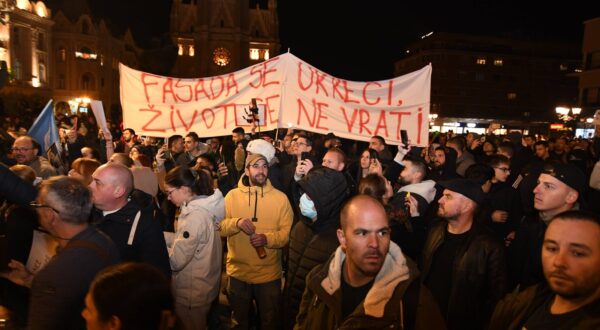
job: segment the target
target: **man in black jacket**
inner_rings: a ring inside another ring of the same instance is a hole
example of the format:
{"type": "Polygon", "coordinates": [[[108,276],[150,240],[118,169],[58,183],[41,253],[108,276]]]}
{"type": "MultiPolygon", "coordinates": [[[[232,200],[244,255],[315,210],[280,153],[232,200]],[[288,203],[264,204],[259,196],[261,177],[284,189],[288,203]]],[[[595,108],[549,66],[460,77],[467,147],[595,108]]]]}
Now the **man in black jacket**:
{"type": "Polygon", "coordinates": [[[156,267],[170,278],[171,272],[168,254],[165,241],[160,222],[153,218],[153,205],[151,196],[133,188],[133,176],[129,169],[122,165],[113,163],[108,163],[98,168],[92,175],[93,180],[90,186],[92,193],[92,198],[95,208],[93,212],[93,223],[113,240],[119,250],[122,261],[136,261],[148,263],[156,267]]]}
{"type": "Polygon", "coordinates": [[[454,179],[440,183],[444,190],[439,202],[438,216],[444,220],[432,227],[425,242],[421,267],[425,286],[430,289],[445,317],[449,329],[484,329],[495,305],[506,294],[507,284],[507,275],[504,248],[485,228],[473,220],[478,206],[484,199],[484,195],[478,183],[464,179],[454,179]]]}
{"type": "Polygon", "coordinates": [[[489,330],[526,329],[600,329],[600,217],[596,214],[579,211],[566,211],[553,218],[546,231],[541,256],[546,282],[529,288],[521,293],[510,295],[501,301],[496,308],[490,326],[489,330]]]}

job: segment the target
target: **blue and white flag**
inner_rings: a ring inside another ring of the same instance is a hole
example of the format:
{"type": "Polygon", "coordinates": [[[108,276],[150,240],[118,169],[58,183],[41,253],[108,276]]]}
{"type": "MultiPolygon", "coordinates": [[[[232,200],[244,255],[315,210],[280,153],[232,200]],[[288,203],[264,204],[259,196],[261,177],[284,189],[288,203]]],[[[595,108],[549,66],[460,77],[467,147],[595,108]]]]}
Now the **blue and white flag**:
{"type": "Polygon", "coordinates": [[[40,145],[41,152],[44,157],[47,157],[48,150],[55,144],[60,149],[60,142],[57,127],[54,118],[52,103],[50,99],[29,130],[27,135],[35,139],[40,145]]]}
{"type": "Polygon", "coordinates": [[[59,172],[64,174],[65,168],[61,158],[62,148],[60,142],[58,131],[55,121],[52,104],[52,100],[49,100],[48,102],[29,130],[27,135],[35,139],[40,144],[41,154],[48,159],[51,163],[59,172]]]}

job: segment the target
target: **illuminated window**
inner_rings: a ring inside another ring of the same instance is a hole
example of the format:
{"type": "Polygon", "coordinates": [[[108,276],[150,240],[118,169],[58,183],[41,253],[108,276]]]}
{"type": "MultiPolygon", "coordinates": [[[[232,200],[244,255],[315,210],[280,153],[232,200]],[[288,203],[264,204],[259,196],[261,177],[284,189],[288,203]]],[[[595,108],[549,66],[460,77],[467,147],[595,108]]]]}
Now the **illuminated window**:
{"type": "Polygon", "coordinates": [[[479,58],[476,60],[476,64],[481,65],[485,65],[486,63],[486,59],[484,58],[479,58]]]}
{"type": "Polygon", "coordinates": [[[97,54],[93,53],[92,52],[89,48],[85,47],[82,47],[80,50],[75,52],[75,57],[78,58],[86,60],[96,60],[97,58],[97,54]]]}
{"type": "Polygon", "coordinates": [[[184,51],[183,53],[183,46],[184,45],[180,44],[178,46],[178,54],[179,56],[183,55],[184,51]]]}
{"type": "Polygon", "coordinates": [[[517,98],[517,94],[513,92],[509,92],[508,94],[507,92],[507,99],[511,100],[515,100],[517,98]]]}
{"type": "Polygon", "coordinates": [[[191,45],[189,46],[188,55],[192,57],[195,56],[195,50],[193,45],[191,45]]]}
{"type": "Polygon", "coordinates": [[[255,48],[250,48],[250,59],[253,60],[259,60],[259,49],[255,48]]]}
{"type": "Polygon", "coordinates": [[[264,57],[262,57],[266,60],[268,60],[270,58],[269,51],[270,50],[265,50],[264,53],[264,57]]]}
{"type": "Polygon", "coordinates": [[[501,59],[495,59],[494,62],[494,66],[503,66],[503,60],[501,59]]]}
{"type": "Polygon", "coordinates": [[[47,79],[46,67],[44,63],[43,62],[39,62],[38,68],[38,72],[39,80],[41,83],[45,83],[47,79]]]}
{"type": "Polygon", "coordinates": [[[564,64],[560,64],[560,68],[559,66],[560,71],[566,71],[568,70],[568,66],[564,64]]]}

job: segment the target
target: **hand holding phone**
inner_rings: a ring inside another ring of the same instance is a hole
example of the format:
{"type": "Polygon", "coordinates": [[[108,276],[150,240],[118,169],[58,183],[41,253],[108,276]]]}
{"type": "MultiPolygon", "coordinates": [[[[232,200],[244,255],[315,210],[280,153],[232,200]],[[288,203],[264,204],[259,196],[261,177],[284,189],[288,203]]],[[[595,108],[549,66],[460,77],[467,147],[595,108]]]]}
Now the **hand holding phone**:
{"type": "Polygon", "coordinates": [[[401,140],[404,149],[408,149],[409,142],[408,135],[406,130],[401,130],[401,140]]]}

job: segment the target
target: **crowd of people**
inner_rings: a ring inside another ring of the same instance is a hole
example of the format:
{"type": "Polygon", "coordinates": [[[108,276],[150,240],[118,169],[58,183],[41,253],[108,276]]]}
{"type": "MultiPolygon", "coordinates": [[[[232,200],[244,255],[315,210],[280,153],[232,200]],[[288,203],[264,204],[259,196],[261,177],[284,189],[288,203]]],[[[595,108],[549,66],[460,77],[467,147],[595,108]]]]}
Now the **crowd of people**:
{"type": "Polygon", "coordinates": [[[36,140],[20,131],[1,131],[0,180],[0,232],[1,247],[0,312],[10,327],[38,329],[250,329],[551,329],[599,329],[600,321],[600,141],[563,136],[553,139],[513,132],[505,136],[432,132],[427,146],[390,146],[380,135],[363,142],[290,129],[273,132],[247,132],[238,126],[230,136],[202,139],[194,132],[163,139],[139,136],[130,127],[101,134],[92,118],[60,118],[62,165],[47,159],[36,140]],[[219,317],[219,296],[221,288],[227,299],[228,318],[219,317]]]}

